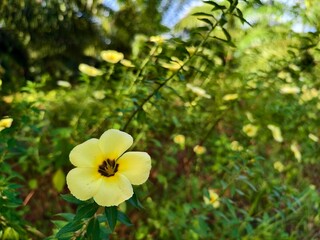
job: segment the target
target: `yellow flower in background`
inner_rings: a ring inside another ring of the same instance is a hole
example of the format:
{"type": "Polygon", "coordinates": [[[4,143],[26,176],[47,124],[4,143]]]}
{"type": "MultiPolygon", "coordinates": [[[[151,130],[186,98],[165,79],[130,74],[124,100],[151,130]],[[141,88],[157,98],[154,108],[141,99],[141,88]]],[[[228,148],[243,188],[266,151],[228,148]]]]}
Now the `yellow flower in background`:
{"type": "Polygon", "coordinates": [[[185,136],[181,134],[177,134],[179,135],[175,135],[173,139],[173,141],[177,144],[182,145],[180,146],[184,146],[185,142],[185,136]]]}
{"type": "Polygon", "coordinates": [[[235,94],[228,94],[224,95],[222,99],[225,101],[232,101],[238,98],[239,97],[238,94],[234,93],[235,94]]]}
{"type": "Polygon", "coordinates": [[[204,201],[206,205],[211,205],[215,208],[218,208],[220,205],[219,196],[213,189],[209,189],[209,198],[206,196],[204,196],[204,201]]]}
{"type": "Polygon", "coordinates": [[[256,136],[258,129],[258,127],[252,124],[246,124],[248,125],[244,125],[242,129],[245,134],[250,137],[252,137],[256,136]]]}
{"type": "Polygon", "coordinates": [[[284,170],[284,166],[280,161],[276,161],[273,165],[274,169],[275,169],[280,172],[282,172],[284,170]]]}
{"type": "Polygon", "coordinates": [[[296,94],[300,92],[300,88],[296,86],[285,85],[280,88],[280,93],[283,94],[296,94]]]}
{"type": "Polygon", "coordinates": [[[241,145],[240,144],[238,141],[232,141],[230,145],[231,149],[231,150],[236,151],[242,151],[243,150],[243,146],[241,145]]]}
{"type": "Polygon", "coordinates": [[[212,97],[208,94],[207,94],[205,90],[199,87],[193,85],[189,83],[186,85],[187,89],[191,90],[192,92],[201,97],[207,98],[209,99],[212,97]]]}
{"type": "Polygon", "coordinates": [[[295,142],[291,144],[290,148],[292,152],[293,152],[295,157],[298,161],[299,162],[301,162],[301,158],[302,158],[300,150],[299,152],[299,147],[297,143],[295,142]]]}
{"type": "Polygon", "coordinates": [[[302,88],[302,93],[300,97],[300,100],[304,102],[306,102],[310,101],[315,98],[319,97],[319,95],[320,95],[318,90],[314,88],[310,89],[306,88],[308,87],[303,87],[305,88],[302,88]]]}
{"type": "Polygon", "coordinates": [[[205,147],[200,145],[196,145],[193,149],[193,150],[197,155],[201,155],[205,153],[206,152],[206,148],[205,147]]]}
{"type": "Polygon", "coordinates": [[[12,118],[4,118],[0,120],[0,131],[4,130],[6,128],[10,128],[12,124],[13,120],[12,118]]]}
{"type": "Polygon", "coordinates": [[[105,50],[100,53],[101,58],[105,61],[113,64],[117,63],[123,59],[124,57],[123,53],[113,50],[105,50]]]}
{"type": "Polygon", "coordinates": [[[103,133],[99,139],[94,138],[90,139],[79,145],[73,148],[69,155],[70,161],[76,168],[72,169],[67,175],[67,185],[72,195],[81,200],[87,200],[93,197],[94,201],[99,205],[104,206],[116,206],[128,199],[133,195],[132,185],[139,185],[144,183],[148,179],[151,167],[151,157],[145,152],[126,152],[133,143],[133,138],[128,134],[119,130],[111,129],[103,133]]]}
{"type": "Polygon", "coordinates": [[[151,36],[149,39],[149,41],[157,44],[162,44],[164,42],[164,38],[161,36],[151,36]]]}
{"type": "Polygon", "coordinates": [[[104,99],[106,96],[105,91],[103,90],[96,90],[95,92],[94,90],[92,94],[95,99],[100,100],[104,99]]]}
{"type": "Polygon", "coordinates": [[[136,66],[131,62],[131,61],[126,59],[123,59],[119,62],[124,66],[129,68],[134,67],[136,66]]]}
{"type": "Polygon", "coordinates": [[[85,74],[92,77],[100,76],[104,73],[102,71],[96,68],[83,63],[81,63],[78,68],[79,68],[80,71],[85,74]]]}
{"type": "Polygon", "coordinates": [[[189,55],[193,55],[196,51],[198,49],[194,46],[189,46],[191,47],[186,47],[186,49],[189,54],[189,55]]]}
{"type": "Polygon", "coordinates": [[[272,133],[273,137],[275,140],[275,141],[279,142],[283,142],[283,138],[282,136],[281,129],[278,127],[274,125],[270,124],[268,125],[267,126],[272,133]]]}
{"type": "Polygon", "coordinates": [[[57,85],[61,87],[67,88],[71,88],[71,84],[67,81],[59,80],[58,82],[57,80],[57,85]]]}
{"type": "Polygon", "coordinates": [[[311,133],[307,136],[313,141],[316,142],[320,141],[319,140],[319,138],[315,135],[311,133]]]}

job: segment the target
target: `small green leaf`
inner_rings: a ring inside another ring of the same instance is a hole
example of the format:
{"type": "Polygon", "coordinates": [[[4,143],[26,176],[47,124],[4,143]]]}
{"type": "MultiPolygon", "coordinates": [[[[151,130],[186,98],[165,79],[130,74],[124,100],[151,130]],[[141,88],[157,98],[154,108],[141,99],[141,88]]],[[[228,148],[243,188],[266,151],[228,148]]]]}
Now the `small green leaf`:
{"type": "Polygon", "coordinates": [[[73,195],[69,194],[61,194],[60,196],[66,201],[70,203],[78,204],[82,204],[84,202],[74,197],[73,195]]]}
{"type": "Polygon", "coordinates": [[[119,221],[127,226],[131,226],[133,225],[128,216],[124,213],[120,211],[118,211],[118,213],[117,217],[118,221],[119,221]]]}
{"type": "Polygon", "coordinates": [[[100,224],[97,218],[92,218],[94,219],[91,219],[88,225],[87,230],[88,239],[93,240],[98,240],[102,239],[100,237],[100,224]]]}
{"type": "Polygon", "coordinates": [[[212,27],[213,27],[213,24],[209,19],[205,18],[198,18],[198,20],[202,21],[208,24],[212,27]]]}
{"type": "Polygon", "coordinates": [[[112,232],[113,230],[114,232],[114,229],[116,225],[118,213],[117,207],[116,206],[112,206],[110,207],[106,207],[105,210],[105,216],[106,214],[108,224],[112,232]]]}
{"type": "Polygon", "coordinates": [[[225,36],[226,36],[228,42],[232,41],[231,40],[231,36],[225,28],[222,28],[222,32],[223,31],[225,36]]]}
{"type": "Polygon", "coordinates": [[[77,220],[81,220],[83,219],[92,217],[95,214],[99,207],[95,202],[91,202],[93,203],[88,203],[78,206],[78,207],[75,218],[73,219],[77,220]]]}
{"type": "Polygon", "coordinates": [[[54,174],[52,180],[54,188],[59,192],[61,192],[63,189],[65,185],[65,175],[63,171],[61,170],[63,169],[58,169],[54,174]]]}
{"type": "Polygon", "coordinates": [[[135,193],[134,193],[132,197],[128,200],[127,201],[134,207],[139,209],[143,209],[144,208],[138,199],[135,193]]]}
{"type": "Polygon", "coordinates": [[[64,237],[63,235],[70,233],[72,233],[82,228],[83,224],[82,221],[73,221],[67,224],[62,228],[60,229],[56,235],[57,238],[62,239],[60,238],[64,237]]]}

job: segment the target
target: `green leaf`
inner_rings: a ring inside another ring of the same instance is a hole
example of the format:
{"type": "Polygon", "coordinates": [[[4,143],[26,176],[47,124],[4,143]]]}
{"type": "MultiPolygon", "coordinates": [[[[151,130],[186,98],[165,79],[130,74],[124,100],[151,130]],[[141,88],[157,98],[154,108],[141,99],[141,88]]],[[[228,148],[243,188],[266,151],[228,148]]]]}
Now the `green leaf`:
{"type": "Polygon", "coordinates": [[[111,206],[113,207],[106,207],[105,210],[105,216],[106,214],[108,224],[112,232],[113,230],[114,232],[114,229],[116,225],[118,213],[117,207],[115,206],[111,206]]]}
{"type": "Polygon", "coordinates": [[[102,239],[100,237],[100,224],[97,218],[92,218],[94,219],[91,219],[88,225],[87,230],[88,239],[93,240],[98,240],[102,239]]]}
{"type": "Polygon", "coordinates": [[[223,31],[225,36],[226,36],[228,42],[232,41],[231,40],[231,36],[225,28],[222,28],[222,32],[223,31]]]}
{"type": "Polygon", "coordinates": [[[54,188],[59,192],[61,192],[63,189],[65,185],[65,175],[63,171],[61,170],[63,169],[58,169],[54,174],[52,180],[54,188]]]}
{"type": "Polygon", "coordinates": [[[84,202],[74,197],[73,195],[69,194],[61,194],[60,196],[66,201],[70,203],[78,204],[82,204],[84,202]]]}
{"type": "Polygon", "coordinates": [[[202,12],[198,12],[191,15],[196,16],[203,16],[212,17],[212,15],[207,13],[202,12]]]}
{"type": "Polygon", "coordinates": [[[118,221],[119,221],[127,226],[131,226],[133,225],[128,216],[124,213],[120,211],[118,211],[118,213],[117,217],[118,221]]]}
{"type": "Polygon", "coordinates": [[[95,214],[99,207],[95,202],[91,202],[93,203],[88,203],[78,206],[78,207],[75,218],[73,219],[77,220],[81,220],[83,219],[92,217],[95,214]]]}
{"type": "Polygon", "coordinates": [[[134,207],[139,209],[143,209],[144,208],[138,199],[135,193],[134,193],[132,197],[128,200],[127,201],[134,207]]]}
{"type": "Polygon", "coordinates": [[[62,236],[69,233],[73,233],[72,234],[76,231],[82,228],[83,224],[82,221],[78,221],[76,220],[75,222],[75,220],[67,224],[62,228],[60,229],[56,235],[57,238],[60,239],[66,236],[62,236]]]}
{"type": "Polygon", "coordinates": [[[213,27],[213,24],[209,19],[205,18],[198,18],[198,20],[202,21],[208,24],[212,27],[213,27]]]}
{"type": "Polygon", "coordinates": [[[213,11],[218,10],[222,10],[226,9],[226,7],[222,5],[220,5],[214,2],[210,1],[202,1],[206,4],[209,4],[214,6],[215,7],[211,10],[213,11]]]}

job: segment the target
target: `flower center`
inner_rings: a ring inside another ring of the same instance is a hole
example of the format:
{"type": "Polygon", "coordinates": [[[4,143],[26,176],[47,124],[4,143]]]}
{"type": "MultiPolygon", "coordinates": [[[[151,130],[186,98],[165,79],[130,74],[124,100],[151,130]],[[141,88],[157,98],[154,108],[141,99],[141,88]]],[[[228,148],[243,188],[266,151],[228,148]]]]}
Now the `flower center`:
{"type": "Polygon", "coordinates": [[[117,165],[115,160],[106,159],[108,160],[104,160],[102,164],[99,166],[98,171],[102,176],[110,177],[115,175],[115,174],[118,170],[119,163],[117,165]]]}

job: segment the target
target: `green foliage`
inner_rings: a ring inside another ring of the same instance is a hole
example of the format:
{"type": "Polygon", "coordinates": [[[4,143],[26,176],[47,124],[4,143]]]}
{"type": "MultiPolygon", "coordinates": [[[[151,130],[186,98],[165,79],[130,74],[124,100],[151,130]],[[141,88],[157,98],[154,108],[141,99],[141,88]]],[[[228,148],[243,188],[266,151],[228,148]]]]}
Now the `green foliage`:
{"type": "MultiPolygon", "coordinates": [[[[52,56],[57,38],[65,38],[67,29],[55,17],[41,27],[45,29],[56,25],[54,38],[43,46],[51,50],[36,49],[37,44],[23,41],[26,35],[36,33],[44,13],[57,17],[61,13],[80,30],[70,37],[75,41],[83,36],[77,47],[82,53],[91,48],[90,59],[79,57],[66,75],[56,74],[37,65],[40,55],[28,64],[36,69],[33,81],[25,81],[8,70],[8,66],[20,67],[12,52],[6,52],[0,67],[0,78],[4,80],[1,86],[1,118],[9,115],[13,120],[12,126],[0,129],[0,239],[43,239],[46,235],[50,239],[306,239],[318,239],[320,225],[319,204],[319,114],[320,104],[319,59],[319,15],[311,6],[313,1],[306,1],[306,5],[286,5],[276,1],[270,2],[229,0],[225,1],[204,1],[203,6],[194,7],[176,26],[171,37],[148,37],[166,31],[160,26],[159,5],[150,6],[144,1],[121,1],[119,12],[110,10],[110,18],[95,25],[90,18],[80,19],[76,16],[78,11],[100,18],[104,8],[95,0],[90,9],[85,1],[77,1],[62,11],[60,2],[50,1],[43,7],[33,1],[17,4],[16,8],[29,10],[31,21],[21,14],[22,25],[13,24],[14,9],[2,2],[0,10],[7,11],[4,24],[0,27],[22,32],[22,38],[15,38],[15,46],[28,52],[52,56]],[[93,200],[81,201],[68,193],[64,180],[71,167],[68,154],[74,146],[90,138],[96,137],[109,128],[122,129],[134,136],[135,141],[132,148],[148,152],[152,158],[152,169],[148,183],[134,189],[134,196],[118,207],[100,207],[93,200]],[[100,38],[120,40],[125,58],[131,61],[112,64],[100,58],[100,38]],[[102,73],[95,75],[77,69],[82,62],[97,68],[102,73]],[[93,23],[95,29],[106,28],[107,22],[113,29],[99,32],[99,38],[88,30],[93,23]],[[156,15],[151,25],[141,20],[156,15]],[[136,13],[130,23],[124,13],[136,13]],[[296,31],[296,22],[300,22],[305,31],[296,31]],[[9,83],[6,79],[16,79],[9,83]],[[6,70],[4,76],[1,67],[6,70]]],[[[56,64],[66,69],[69,61],[57,60],[56,64]]],[[[38,42],[45,42],[46,38],[40,35],[38,42]]],[[[70,50],[63,48],[63,55],[70,50]]]]}

